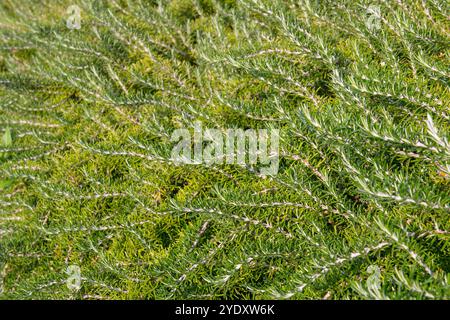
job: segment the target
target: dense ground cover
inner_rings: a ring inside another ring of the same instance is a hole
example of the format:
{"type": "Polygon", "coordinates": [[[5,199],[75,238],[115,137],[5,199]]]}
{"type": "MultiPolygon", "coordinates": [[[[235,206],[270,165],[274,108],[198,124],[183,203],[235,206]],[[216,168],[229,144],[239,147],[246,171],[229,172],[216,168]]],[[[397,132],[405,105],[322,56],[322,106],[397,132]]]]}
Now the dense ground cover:
{"type": "Polygon", "coordinates": [[[319,299],[428,299],[449,298],[450,127],[449,116],[449,10],[447,1],[300,1],[288,0],[58,1],[3,0],[0,5],[0,297],[5,299],[28,298],[260,299],[264,298],[319,299]],[[277,174],[263,176],[255,165],[184,165],[173,162],[171,135],[175,129],[192,128],[196,119],[209,128],[280,129],[279,168],[277,174]],[[81,288],[75,287],[79,267],[81,288]]]}

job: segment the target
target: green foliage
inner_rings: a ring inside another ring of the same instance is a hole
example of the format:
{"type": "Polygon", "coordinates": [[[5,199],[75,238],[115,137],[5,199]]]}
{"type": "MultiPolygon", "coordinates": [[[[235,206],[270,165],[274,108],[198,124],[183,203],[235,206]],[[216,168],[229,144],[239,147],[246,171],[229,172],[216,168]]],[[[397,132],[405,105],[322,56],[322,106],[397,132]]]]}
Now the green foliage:
{"type": "Polygon", "coordinates": [[[370,1],[246,0],[202,0],[20,1],[4,0],[0,5],[1,37],[0,82],[0,298],[151,299],[265,299],[449,299],[449,226],[450,199],[449,38],[448,5],[447,1],[376,1],[378,10],[367,11],[370,1]],[[263,177],[255,167],[231,165],[179,165],[171,160],[171,133],[178,128],[191,128],[195,120],[223,131],[229,128],[281,129],[279,174],[263,177]],[[81,29],[66,28],[67,8],[74,3],[81,7],[81,29]],[[81,290],[75,291],[65,286],[71,264],[81,267],[81,290]]]}
{"type": "Polygon", "coordinates": [[[12,144],[12,140],[11,131],[9,127],[7,127],[2,137],[2,145],[6,147],[11,146],[12,144]]]}

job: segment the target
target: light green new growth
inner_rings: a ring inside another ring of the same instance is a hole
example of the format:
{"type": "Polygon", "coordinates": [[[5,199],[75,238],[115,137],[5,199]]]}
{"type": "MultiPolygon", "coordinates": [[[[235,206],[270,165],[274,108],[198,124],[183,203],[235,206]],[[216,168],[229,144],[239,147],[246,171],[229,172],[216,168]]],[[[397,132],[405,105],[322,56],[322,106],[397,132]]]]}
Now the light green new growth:
{"type": "Polygon", "coordinates": [[[362,299],[449,299],[450,261],[450,118],[450,30],[448,1],[278,0],[115,0],[105,1],[3,0],[0,5],[0,298],[6,299],[362,299]],[[177,128],[192,128],[197,119],[211,129],[280,129],[279,170],[277,175],[261,176],[258,167],[231,165],[180,165],[171,160],[171,134],[177,128]],[[81,267],[81,290],[68,287],[68,266],[81,267]],[[68,28],[71,12],[69,5],[77,5],[81,12],[80,28],[68,28]]]}

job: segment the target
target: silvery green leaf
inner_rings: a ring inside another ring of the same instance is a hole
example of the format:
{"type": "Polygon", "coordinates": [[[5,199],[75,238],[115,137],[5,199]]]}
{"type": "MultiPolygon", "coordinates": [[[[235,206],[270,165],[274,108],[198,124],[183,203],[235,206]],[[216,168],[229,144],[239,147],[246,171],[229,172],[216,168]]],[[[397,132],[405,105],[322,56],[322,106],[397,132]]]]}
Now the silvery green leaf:
{"type": "Polygon", "coordinates": [[[11,131],[9,127],[7,128],[6,129],[4,135],[2,137],[2,145],[5,146],[11,146],[12,144],[12,140],[11,131]]]}

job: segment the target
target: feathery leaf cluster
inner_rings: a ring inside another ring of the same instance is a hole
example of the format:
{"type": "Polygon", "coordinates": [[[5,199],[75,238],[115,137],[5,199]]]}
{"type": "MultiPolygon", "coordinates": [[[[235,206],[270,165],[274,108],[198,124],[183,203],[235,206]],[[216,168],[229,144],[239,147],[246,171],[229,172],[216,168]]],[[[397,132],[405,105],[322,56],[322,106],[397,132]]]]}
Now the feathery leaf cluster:
{"type": "Polygon", "coordinates": [[[448,2],[439,0],[413,1],[217,0],[2,1],[0,7],[0,298],[149,299],[288,299],[449,299],[450,125],[450,95],[448,2]],[[181,165],[171,161],[171,133],[177,128],[190,128],[197,119],[210,128],[280,129],[279,174],[263,177],[255,167],[231,165],[181,165]],[[69,29],[66,25],[68,5],[77,5],[81,10],[81,29],[69,29]],[[66,285],[69,265],[80,266],[81,290],[70,290],[66,285]],[[370,5],[376,5],[380,13],[365,13],[370,5]],[[371,281],[378,269],[378,283],[371,281]]]}

